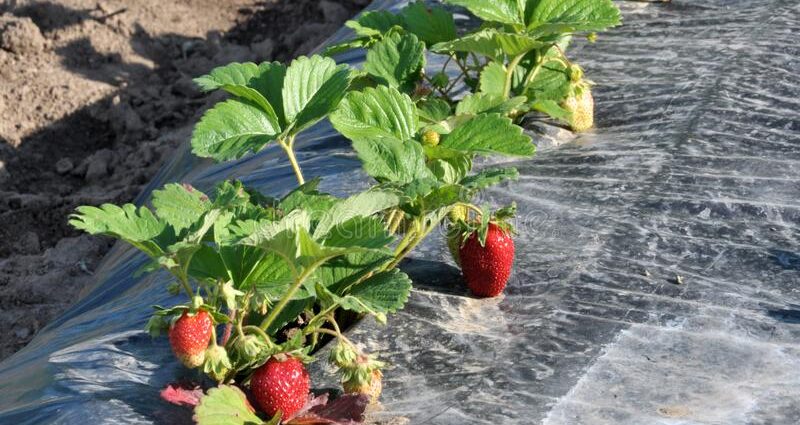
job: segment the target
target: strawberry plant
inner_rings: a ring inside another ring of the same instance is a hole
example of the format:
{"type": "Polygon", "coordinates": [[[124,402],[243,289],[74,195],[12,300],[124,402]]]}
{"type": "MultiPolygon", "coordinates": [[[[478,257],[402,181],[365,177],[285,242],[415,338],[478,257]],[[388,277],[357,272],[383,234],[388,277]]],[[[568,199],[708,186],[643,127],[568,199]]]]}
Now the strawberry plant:
{"type": "Polygon", "coordinates": [[[420,1],[412,3],[397,14],[384,11],[368,12],[345,24],[354,30],[356,38],[327,48],[327,54],[334,55],[353,48],[365,48],[369,51],[361,78],[370,82],[394,86],[412,95],[431,113],[430,117],[437,121],[447,118],[455,108],[455,115],[495,112],[518,120],[527,111],[535,110],[568,124],[574,131],[584,131],[592,126],[593,106],[590,87],[593,83],[585,78],[581,67],[568,59],[566,52],[573,36],[579,33],[587,33],[587,38],[594,43],[597,37],[595,33],[620,24],[620,13],[610,0],[444,0],[449,4],[465,8],[483,22],[478,28],[465,34],[457,34],[453,15],[440,6],[429,7],[420,1]],[[442,67],[429,75],[424,68],[426,54],[443,55],[442,67]],[[452,96],[458,82],[463,82],[473,92],[457,100],[452,96]]]}
{"type": "Polygon", "coordinates": [[[502,208],[492,213],[471,203],[479,190],[519,177],[514,167],[492,167],[472,171],[478,157],[530,158],[535,150],[530,137],[517,124],[528,111],[540,111],[581,131],[592,126],[593,104],[589,81],[565,53],[574,33],[598,31],[619,24],[619,12],[609,0],[448,0],[451,5],[464,7],[483,22],[476,30],[460,35],[450,11],[416,2],[396,13],[368,11],[348,24],[356,38],[328,48],[329,55],[355,48],[366,48],[366,61],[360,70],[323,56],[299,57],[287,65],[275,62],[227,64],[195,80],[203,91],[223,90],[230,96],[207,111],[196,126],[191,142],[194,154],[225,162],[276,145],[283,151],[299,185],[285,194],[262,194],[235,181],[223,181],[208,195],[188,185],[169,184],[153,193],[152,206],[80,206],[69,222],[78,229],[122,239],[146,254],[150,260],[141,271],[165,270],[174,278],[167,290],[186,297],[182,304],[156,308],[146,327],[152,335],[167,334],[175,355],[186,367],[199,369],[218,385],[197,401],[198,389],[184,394],[173,386],[164,391],[171,399],[195,405],[195,419],[199,424],[356,423],[367,402],[376,401],[382,388],[383,363],[344,336],[339,322],[348,315],[369,315],[383,323],[407,302],[412,282],[397,266],[445,219],[453,226],[447,243],[473,294],[492,297],[501,294],[511,273],[514,251],[509,221],[515,209],[502,208]],[[327,117],[335,130],[349,140],[372,184],[367,190],[342,199],[319,191],[319,178],[307,178],[295,154],[297,135],[327,117]],[[327,405],[325,397],[309,397],[310,380],[304,366],[324,343],[335,338],[328,360],[339,370],[345,395],[327,405]],[[433,57],[443,65],[430,73],[428,62],[433,57]],[[263,416],[257,414],[242,389],[248,391],[263,416]],[[463,86],[471,92],[457,95],[463,86]]]}

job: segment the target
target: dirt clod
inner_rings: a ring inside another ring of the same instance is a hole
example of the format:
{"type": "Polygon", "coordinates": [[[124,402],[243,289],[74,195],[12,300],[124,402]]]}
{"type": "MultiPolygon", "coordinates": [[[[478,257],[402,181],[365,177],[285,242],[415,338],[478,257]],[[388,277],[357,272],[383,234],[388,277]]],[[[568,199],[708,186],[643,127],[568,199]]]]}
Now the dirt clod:
{"type": "Polygon", "coordinates": [[[74,165],[71,159],[66,157],[60,159],[56,164],[56,172],[62,175],[66,174],[74,168],[74,165]]]}
{"type": "Polygon", "coordinates": [[[24,55],[38,52],[44,49],[46,42],[39,28],[32,19],[25,17],[19,17],[9,14],[3,14],[0,18],[0,48],[4,49],[13,53],[24,55]]]}

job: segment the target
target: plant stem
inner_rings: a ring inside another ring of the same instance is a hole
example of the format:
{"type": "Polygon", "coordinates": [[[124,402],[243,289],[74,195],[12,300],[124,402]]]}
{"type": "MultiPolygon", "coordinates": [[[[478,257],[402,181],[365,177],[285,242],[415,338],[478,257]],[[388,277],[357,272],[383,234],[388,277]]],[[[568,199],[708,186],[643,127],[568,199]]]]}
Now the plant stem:
{"type": "Polygon", "coordinates": [[[390,234],[395,234],[399,226],[402,222],[404,214],[401,210],[396,210],[392,212],[394,213],[397,212],[396,216],[393,215],[389,230],[390,234]]]}
{"type": "Polygon", "coordinates": [[[270,337],[260,328],[256,326],[248,325],[250,326],[246,326],[242,329],[245,331],[250,331],[259,335],[264,338],[267,344],[272,348],[273,344],[270,337]]]}
{"type": "Polygon", "coordinates": [[[391,232],[389,233],[394,233],[391,228],[398,210],[396,209],[398,208],[393,208],[389,213],[386,219],[387,229],[391,232]]]}
{"type": "Polygon", "coordinates": [[[400,241],[395,249],[394,254],[395,258],[402,253],[402,252],[411,241],[414,237],[416,231],[412,229],[404,235],[403,239],[400,241]]]}
{"type": "Polygon", "coordinates": [[[186,277],[182,276],[178,276],[178,279],[182,286],[184,290],[187,294],[190,300],[194,297],[194,293],[190,286],[186,277]]]}
{"type": "Polygon", "coordinates": [[[460,203],[457,205],[465,207],[475,212],[478,216],[478,217],[482,217],[483,213],[483,211],[479,208],[472,204],[466,203],[460,203]]]}
{"type": "Polygon", "coordinates": [[[453,101],[450,99],[446,90],[440,87],[434,85],[433,80],[429,77],[427,75],[423,74],[422,76],[423,80],[427,82],[436,90],[449,102],[453,101]]]}
{"type": "Polygon", "coordinates": [[[289,136],[288,141],[286,140],[278,139],[278,143],[284,150],[289,160],[298,181],[300,185],[304,185],[305,181],[295,155],[293,148],[294,138],[289,136]]]}
{"type": "Polygon", "coordinates": [[[211,335],[210,340],[212,348],[217,346],[217,339],[216,328],[217,327],[213,326],[211,328],[211,335]]]}
{"type": "Polygon", "coordinates": [[[543,65],[544,61],[542,55],[537,53],[540,56],[538,56],[536,64],[532,70],[528,74],[525,79],[524,85],[527,87],[533,81],[543,65]]]}
{"type": "Polygon", "coordinates": [[[307,330],[310,326],[315,323],[315,321],[322,317],[326,316],[331,313],[337,308],[340,306],[338,304],[334,304],[329,307],[321,311],[313,317],[308,321],[307,330]]]}
{"type": "Polygon", "coordinates": [[[456,57],[454,62],[455,62],[462,72],[463,75],[467,78],[469,78],[468,70],[466,65],[461,63],[461,61],[456,57]]]}
{"type": "Polygon", "coordinates": [[[232,332],[233,324],[236,318],[237,310],[233,309],[229,315],[230,321],[226,324],[221,343],[224,346],[226,346],[230,338],[232,332]]]}
{"type": "Polygon", "coordinates": [[[402,260],[406,256],[426,237],[435,226],[435,224],[427,228],[423,226],[423,230],[420,234],[415,230],[408,233],[395,250],[394,257],[395,257],[388,265],[383,268],[383,271],[387,271],[392,269],[398,265],[402,260]]]}
{"type": "Polygon", "coordinates": [[[326,328],[321,328],[314,331],[314,334],[324,334],[333,336],[339,339],[349,345],[353,348],[357,350],[355,344],[346,337],[340,333],[326,328]]]}
{"type": "Polygon", "coordinates": [[[504,98],[507,99],[510,97],[512,83],[514,72],[517,66],[524,56],[524,54],[521,54],[514,57],[508,66],[508,70],[506,72],[506,79],[504,87],[504,98]]]}
{"type": "Polygon", "coordinates": [[[283,310],[307,277],[318,267],[315,266],[306,268],[297,278],[289,290],[273,309],[271,310],[269,315],[263,321],[260,326],[261,329],[266,330],[274,321],[277,317],[279,313],[283,310]]]}

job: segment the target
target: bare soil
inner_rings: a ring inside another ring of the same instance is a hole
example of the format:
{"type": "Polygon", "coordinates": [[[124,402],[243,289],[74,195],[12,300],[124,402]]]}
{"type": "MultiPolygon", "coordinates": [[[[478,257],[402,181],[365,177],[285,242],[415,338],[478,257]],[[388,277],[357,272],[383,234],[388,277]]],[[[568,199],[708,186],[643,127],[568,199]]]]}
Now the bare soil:
{"type": "Polygon", "coordinates": [[[6,338],[0,339],[0,360],[24,346],[39,329],[62,312],[92,278],[92,272],[111,245],[111,240],[82,235],[67,226],[67,216],[77,205],[128,202],[137,196],[176,146],[187,142],[193,125],[212,100],[196,91],[191,79],[230,61],[286,60],[313,49],[370,1],[280,0],[264,1],[242,0],[62,0],[6,0],[0,3],[0,328],[6,330],[6,338]]]}

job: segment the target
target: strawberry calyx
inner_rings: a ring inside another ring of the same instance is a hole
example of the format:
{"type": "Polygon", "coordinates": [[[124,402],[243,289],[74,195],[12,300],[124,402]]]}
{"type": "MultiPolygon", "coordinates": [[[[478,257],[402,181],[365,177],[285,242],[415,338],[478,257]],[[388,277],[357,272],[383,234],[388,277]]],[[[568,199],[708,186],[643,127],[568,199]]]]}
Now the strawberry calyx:
{"type": "Polygon", "coordinates": [[[504,207],[500,208],[494,211],[489,210],[487,206],[482,206],[480,216],[475,219],[469,219],[464,220],[459,217],[455,223],[451,223],[450,229],[448,233],[448,241],[454,240],[458,242],[456,246],[460,248],[473,233],[477,232],[479,241],[481,246],[485,246],[487,235],[491,224],[495,225],[508,234],[514,234],[515,230],[511,220],[515,217],[516,211],[516,202],[504,207]]]}

